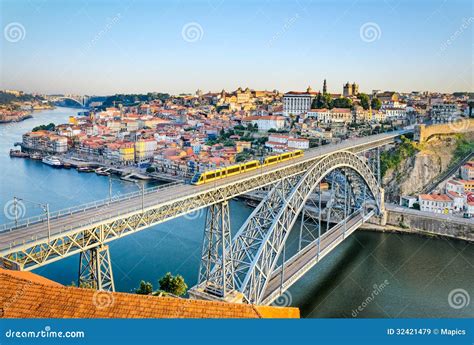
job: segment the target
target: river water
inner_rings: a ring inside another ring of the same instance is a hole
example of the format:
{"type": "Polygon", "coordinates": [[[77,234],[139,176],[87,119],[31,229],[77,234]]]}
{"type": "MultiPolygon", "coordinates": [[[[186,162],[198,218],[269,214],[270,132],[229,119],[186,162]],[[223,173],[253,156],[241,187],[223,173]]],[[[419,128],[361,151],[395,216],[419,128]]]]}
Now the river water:
{"type": "MultiPolygon", "coordinates": [[[[298,306],[303,317],[474,317],[474,283],[473,279],[474,257],[474,245],[456,240],[367,231],[356,231],[281,297],[275,304],[298,306]]],[[[43,211],[34,202],[49,203],[51,211],[107,197],[109,188],[108,178],[91,173],[79,173],[74,170],[54,169],[37,161],[9,157],[8,153],[14,142],[19,142],[23,133],[40,124],[67,122],[68,116],[77,114],[77,109],[65,108],[36,112],[33,118],[17,123],[0,125],[0,165],[1,169],[0,196],[0,205],[4,210],[0,214],[1,223],[11,221],[11,200],[16,196],[25,199],[23,216],[37,215],[43,211]]],[[[110,243],[110,249],[116,290],[128,292],[138,286],[140,280],[151,281],[157,289],[158,279],[168,271],[183,275],[189,287],[194,285],[197,279],[205,212],[201,211],[161,224],[110,243]]],[[[78,255],[35,269],[36,273],[66,285],[77,281],[78,255]]],[[[237,230],[252,210],[244,202],[231,201],[231,223],[233,231],[237,230]]],[[[137,185],[113,178],[113,195],[139,190],[137,185]]],[[[297,236],[292,232],[288,246],[288,254],[296,248],[297,236]]]]}

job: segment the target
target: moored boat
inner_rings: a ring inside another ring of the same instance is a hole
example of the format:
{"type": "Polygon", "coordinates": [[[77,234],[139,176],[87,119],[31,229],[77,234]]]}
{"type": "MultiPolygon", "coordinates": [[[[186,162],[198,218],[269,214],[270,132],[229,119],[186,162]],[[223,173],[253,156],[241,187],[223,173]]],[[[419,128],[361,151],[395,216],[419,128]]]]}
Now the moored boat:
{"type": "Polygon", "coordinates": [[[42,156],[38,153],[36,152],[30,155],[30,157],[31,159],[36,160],[42,160],[42,156]]]}
{"type": "Polygon", "coordinates": [[[10,152],[10,157],[26,158],[29,157],[29,154],[21,151],[19,150],[15,150],[11,149],[10,152]]]}
{"type": "Polygon", "coordinates": [[[95,171],[96,174],[98,175],[105,176],[109,176],[110,174],[109,169],[102,167],[101,168],[97,168],[95,171]]]}
{"type": "Polygon", "coordinates": [[[57,168],[61,167],[62,165],[61,161],[56,157],[54,156],[47,156],[42,159],[42,161],[43,163],[57,168]]]}
{"type": "Polygon", "coordinates": [[[90,167],[86,166],[83,167],[78,167],[77,170],[78,172],[82,172],[87,173],[92,172],[95,170],[90,167]]]}

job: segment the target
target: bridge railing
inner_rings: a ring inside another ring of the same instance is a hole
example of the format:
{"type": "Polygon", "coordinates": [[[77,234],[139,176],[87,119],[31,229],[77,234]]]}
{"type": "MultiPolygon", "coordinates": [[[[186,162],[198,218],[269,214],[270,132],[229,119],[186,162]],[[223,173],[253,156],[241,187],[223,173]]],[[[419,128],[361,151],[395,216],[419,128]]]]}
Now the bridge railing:
{"type": "MultiPolygon", "coordinates": [[[[91,209],[95,209],[125,200],[139,197],[142,192],[140,191],[136,191],[109,199],[109,198],[80,205],[57,211],[50,213],[50,220],[64,217],[86,211],[91,209]]],[[[16,222],[12,222],[0,225],[0,233],[20,228],[28,227],[35,224],[46,222],[47,218],[45,214],[21,219],[16,222]]],[[[112,214],[109,212],[105,212],[98,217],[90,218],[86,223],[74,225],[74,228],[89,225],[97,222],[101,220],[115,217],[135,211],[141,208],[141,206],[136,206],[138,207],[129,208],[122,210],[116,214],[112,214]]],[[[146,195],[157,191],[183,184],[183,182],[175,182],[151,188],[145,190],[144,194],[146,195]]],[[[343,148],[352,146],[352,142],[345,142],[335,146],[343,148]]],[[[404,134],[411,131],[409,130],[403,130],[390,133],[388,134],[404,134]]],[[[377,139],[385,139],[386,134],[381,134],[376,136],[372,140],[377,139]]],[[[59,229],[59,233],[61,233],[72,230],[72,228],[65,228],[59,229]]],[[[365,138],[359,145],[362,145],[371,140],[365,138]]],[[[36,239],[32,237],[31,242],[39,238],[36,235],[36,239]]],[[[14,243],[10,245],[13,246],[20,244],[18,243],[14,243]]]]}
{"type": "MultiPolygon", "coordinates": [[[[72,215],[92,209],[96,209],[100,207],[109,205],[139,197],[142,195],[142,191],[136,191],[128,193],[116,197],[108,198],[87,203],[56,211],[50,212],[49,216],[50,220],[57,219],[61,217],[72,215]]],[[[28,227],[35,224],[43,222],[47,220],[46,213],[41,215],[19,219],[16,221],[0,225],[0,232],[10,231],[22,227],[28,227]]],[[[182,182],[173,182],[162,185],[145,189],[143,194],[146,195],[183,184],[182,182]]],[[[130,210],[126,211],[130,213],[130,210]]]]}

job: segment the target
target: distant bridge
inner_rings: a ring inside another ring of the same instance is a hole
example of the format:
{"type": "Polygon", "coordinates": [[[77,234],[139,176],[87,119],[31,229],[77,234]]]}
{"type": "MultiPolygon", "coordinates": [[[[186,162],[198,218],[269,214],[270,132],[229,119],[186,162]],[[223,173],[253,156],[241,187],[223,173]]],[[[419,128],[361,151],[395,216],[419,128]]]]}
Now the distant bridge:
{"type": "Polygon", "coordinates": [[[84,108],[87,107],[87,104],[89,100],[89,97],[87,96],[54,96],[50,97],[50,99],[51,102],[59,102],[65,100],[69,100],[74,102],[84,108]]]}
{"type": "Polygon", "coordinates": [[[323,257],[373,215],[383,213],[383,191],[379,185],[379,147],[395,142],[396,138],[411,131],[403,130],[358,139],[348,140],[336,145],[329,145],[306,151],[302,157],[198,186],[175,183],[125,195],[115,200],[103,200],[33,218],[21,219],[0,228],[0,266],[12,269],[30,270],[75,254],[80,253],[79,283],[103,290],[114,290],[110,256],[107,243],[125,236],[205,207],[208,208],[202,251],[202,257],[198,284],[190,290],[190,295],[196,298],[230,300],[239,295],[247,303],[269,304],[288,288],[323,257]],[[264,187],[270,191],[235,235],[231,237],[229,215],[229,199],[264,187]],[[286,261],[284,248],[289,234],[299,217],[301,221],[298,253],[286,261]],[[330,199],[322,209],[320,182],[327,181],[330,186],[330,199]],[[305,212],[303,206],[310,203],[320,216],[314,217],[305,212]],[[324,213],[327,226],[322,226],[321,214],[324,213]],[[282,265],[277,264],[283,255],[282,265]]]}

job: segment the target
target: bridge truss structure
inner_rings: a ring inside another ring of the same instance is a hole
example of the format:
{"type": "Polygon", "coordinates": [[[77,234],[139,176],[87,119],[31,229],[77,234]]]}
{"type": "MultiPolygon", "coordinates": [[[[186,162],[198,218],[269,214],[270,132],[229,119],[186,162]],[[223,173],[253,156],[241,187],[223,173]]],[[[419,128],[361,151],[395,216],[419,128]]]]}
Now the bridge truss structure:
{"type": "MultiPolygon", "coordinates": [[[[303,173],[287,177],[278,181],[256,208],[230,241],[228,218],[212,219],[226,213],[216,213],[209,209],[206,224],[220,223],[221,234],[216,237],[226,238],[232,244],[225,246],[214,246],[212,241],[204,241],[202,256],[202,263],[209,263],[205,258],[213,258],[214,266],[212,270],[207,267],[204,274],[200,274],[198,284],[193,289],[191,293],[201,298],[226,300],[233,286],[241,294],[246,303],[267,304],[289,287],[288,280],[293,275],[301,274],[301,270],[293,270],[291,275],[281,276],[280,283],[276,285],[274,277],[277,272],[282,275],[287,265],[285,255],[285,245],[296,222],[300,217],[299,242],[298,251],[289,261],[294,262],[305,254],[306,261],[321,257],[321,251],[329,247],[333,248],[344,239],[372,215],[383,211],[383,194],[372,171],[363,159],[350,152],[342,151],[327,156],[315,163],[303,173]],[[322,186],[323,178],[331,185],[330,197],[324,210],[326,229],[323,229],[322,186]],[[306,204],[313,204],[317,217],[306,212],[306,204]],[[308,249],[317,246],[314,257],[308,256],[308,249]],[[324,243],[322,234],[327,239],[324,243]],[[279,260],[284,262],[278,266],[279,260]]],[[[313,266],[301,268],[306,272],[313,266]]],[[[205,234],[209,233],[206,226],[205,234]]]]}
{"type": "Polygon", "coordinates": [[[303,157],[238,176],[229,177],[215,183],[198,186],[177,183],[85,206],[57,212],[48,218],[25,219],[0,228],[0,267],[27,271],[76,254],[81,254],[78,275],[80,285],[114,291],[113,277],[108,243],[152,226],[208,207],[203,242],[198,284],[190,290],[190,295],[199,298],[229,300],[229,296],[241,296],[244,302],[269,304],[370,217],[383,212],[383,191],[378,184],[380,167],[378,160],[380,146],[391,144],[402,132],[388,135],[381,135],[353,144],[345,144],[307,152],[303,157]],[[246,193],[264,189],[267,194],[239,230],[232,236],[229,219],[229,200],[246,193]],[[298,251],[287,260],[285,247],[289,234],[296,223],[300,223],[298,251]],[[327,192],[321,188],[323,180],[332,187],[327,192]]]}

